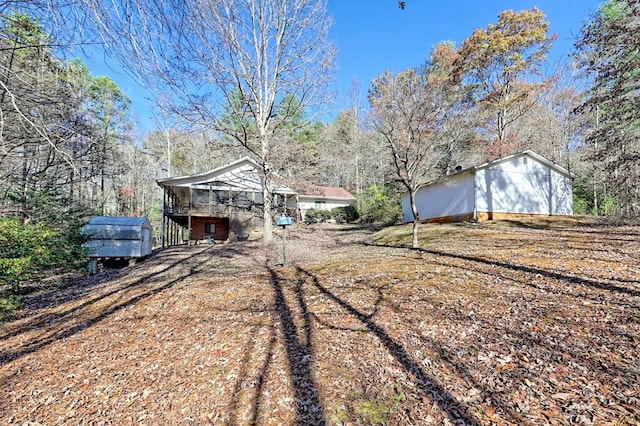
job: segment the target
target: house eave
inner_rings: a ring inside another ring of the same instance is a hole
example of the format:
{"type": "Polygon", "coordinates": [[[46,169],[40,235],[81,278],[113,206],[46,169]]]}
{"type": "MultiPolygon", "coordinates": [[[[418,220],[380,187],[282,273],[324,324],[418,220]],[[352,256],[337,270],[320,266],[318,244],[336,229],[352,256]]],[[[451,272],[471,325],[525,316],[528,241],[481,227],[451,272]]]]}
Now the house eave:
{"type": "MultiPolygon", "coordinates": [[[[204,173],[159,179],[155,181],[160,187],[165,188],[177,187],[192,188],[200,187],[207,189],[213,186],[227,189],[231,189],[251,191],[262,191],[262,182],[258,179],[246,179],[246,176],[240,176],[243,172],[248,173],[261,170],[261,168],[255,161],[248,157],[244,157],[240,159],[204,173]],[[232,180],[226,175],[238,169],[240,170],[237,176],[231,176],[232,180]],[[247,170],[242,170],[241,167],[249,166],[247,170]],[[223,185],[215,183],[220,181],[223,185]]],[[[285,186],[275,186],[273,193],[288,195],[293,195],[297,193],[291,189],[285,186]]]]}
{"type": "Polygon", "coordinates": [[[525,155],[529,156],[540,162],[544,164],[550,168],[572,179],[576,177],[574,173],[552,161],[538,154],[532,150],[527,150],[519,152],[506,156],[469,168],[477,171],[488,168],[500,163],[505,162],[517,157],[525,155]]]}
{"type": "MultiPolygon", "coordinates": [[[[468,173],[475,175],[478,171],[492,167],[503,162],[508,161],[516,157],[527,155],[544,164],[548,167],[571,179],[575,179],[578,175],[536,153],[531,150],[526,150],[481,164],[457,171],[427,184],[422,185],[416,189],[418,190],[445,182],[455,177],[468,173]]],[[[403,194],[407,194],[406,190],[403,194]]]]}
{"type": "Polygon", "coordinates": [[[356,197],[333,197],[309,195],[305,194],[300,194],[297,196],[301,199],[325,200],[346,201],[356,201],[356,197]]]}
{"type": "Polygon", "coordinates": [[[159,186],[180,186],[187,187],[193,183],[205,183],[209,181],[214,181],[216,176],[219,176],[234,169],[239,165],[246,163],[250,165],[258,171],[261,167],[253,160],[249,157],[244,157],[204,173],[200,173],[175,177],[171,177],[158,179],[156,181],[159,186]]]}

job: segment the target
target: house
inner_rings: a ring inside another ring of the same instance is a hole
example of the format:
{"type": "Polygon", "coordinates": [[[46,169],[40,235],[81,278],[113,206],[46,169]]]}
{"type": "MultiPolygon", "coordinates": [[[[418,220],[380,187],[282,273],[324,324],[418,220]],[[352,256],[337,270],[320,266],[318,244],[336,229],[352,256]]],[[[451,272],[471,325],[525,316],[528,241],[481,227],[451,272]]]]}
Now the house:
{"type": "Polygon", "coordinates": [[[298,214],[298,220],[304,220],[306,212],[310,209],[323,210],[331,210],[337,207],[344,207],[353,203],[356,199],[351,193],[344,189],[339,187],[306,186],[297,196],[296,199],[291,198],[288,202],[287,207],[289,211],[297,210],[298,214]]]}
{"type": "MultiPolygon", "coordinates": [[[[201,241],[230,241],[247,238],[251,230],[263,225],[263,184],[259,165],[247,156],[241,159],[204,173],[178,177],[166,178],[157,180],[158,185],[163,189],[162,238],[162,246],[201,241]]],[[[300,193],[281,183],[282,179],[274,175],[275,186],[273,190],[273,211],[290,216],[295,219],[302,219],[305,211],[310,207],[329,209],[338,206],[347,205],[355,199],[351,194],[340,188],[330,188],[304,185],[315,190],[300,193]]]]}
{"type": "MultiPolygon", "coordinates": [[[[247,238],[252,229],[262,225],[263,217],[263,186],[259,165],[247,156],[238,160],[205,173],[156,180],[163,191],[162,246],[202,240],[211,241],[224,241],[247,238]]],[[[273,207],[284,212],[288,197],[296,197],[296,192],[283,185],[276,185],[273,194],[273,207]]]]}
{"type": "MultiPolygon", "coordinates": [[[[572,215],[572,180],[575,176],[568,170],[532,151],[528,150],[450,174],[443,179],[422,187],[416,192],[416,205],[422,222],[441,222],[471,220],[478,221],[542,215],[572,215]]],[[[408,222],[413,221],[408,192],[402,195],[403,221],[408,222]]]]}

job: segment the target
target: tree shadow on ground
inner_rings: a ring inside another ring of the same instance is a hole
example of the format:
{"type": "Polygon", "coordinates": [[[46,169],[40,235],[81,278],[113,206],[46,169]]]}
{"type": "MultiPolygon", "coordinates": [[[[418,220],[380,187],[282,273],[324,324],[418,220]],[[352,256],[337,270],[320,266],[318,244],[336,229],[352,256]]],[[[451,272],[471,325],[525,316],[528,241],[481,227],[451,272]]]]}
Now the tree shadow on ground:
{"type": "Polygon", "coordinates": [[[2,336],[0,340],[4,340],[35,329],[44,329],[43,335],[51,330],[48,334],[29,341],[20,347],[0,353],[0,365],[3,365],[15,359],[35,352],[55,342],[72,336],[98,323],[113,314],[140,301],[166,290],[176,285],[197,272],[195,268],[187,268],[175,278],[161,285],[153,287],[153,282],[164,282],[160,279],[162,274],[177,267],[197,263],[201,257],[208,254],[208,248],[173,262],[157,272],[143,276],[127,284],[115,288],[90,299],[78,305],[60,312],[37,317],[16,329],[2,336]],[[116,295],[120,296],[117,303],[98,310],[97,315],[90,309],[99,302],[116,295]],[[142,285],[149,287],[146,291],[135,293],[136,289],[142,285]],[[81,315],[83,311],[91,312],[86,316],[81,315]],[[53,323],[57,323],[58,327],[52,327],[53,323]]]}
{"type": "Polygon", "coordinates": [[[287,280],[280,277],[275,270],[267,266],[270,276],[270,281],[272,288],[276,313],[282,330],[290,375],[295,396],[296,420],[298,425],[316,425],[325,424],[323,406],[317,391],[317,387],[313,375],[313,339],[311,325],[311,316],[305,300],[303,288],[304,280],[300,280],[296,283],[295,294],[296,303],[294,307],[290,307],[286,300],[283,286],[287,280]],[[295,321],[294,311],[298,312],[302,318],[300,322],[295,321]]]}
{"type": "MultiPolygon", "coordinates": [[[[501,267],[505,269],[523,272],[548,278],[586,286],[608,291],[624,294],[635,297],[640,297],[640,290],[610,283],[598,281],[588,278],[577,276],[572,276],[535,267],[522,265],[513,263],[507,263],[483,258],[475,256],[451,253],[434,249],[418,248],[414,248],[404,245],[392,245],[376,243],[375,244],[365,243],[365,245],[369,245],[399,249],[409,250],[421,253],[425,253],[446,258],[452,258],[493,266],[501,267]]],[[[626,280],[619,280],[615,279],[613,281],[626,282],[626,280]]],[[[638,281],[631,281],[632,284],[638,281]]]]}
{"type": "Polygon", "coordinates": [[[419,252],[432,254],[433,255],[459,259],[488,265],[492,265],[511,270],[519,271],[548,278],[596,288],[603,290],[625,294],[635,297],[640,297],[640,290],[638,290],[610,283],[602,282],[578,276],[572,276],[535,267],[496,261],[473,256],[449,253],[431,249],[416,248],[411,249],[419,252]]]}
{"type": "Polygon", "coordinates": [[[240,423],[239,416],[242,408],[241,393],[244,388],[253,388],[253,404],[251,408],[250,419],[250,425],[257,425],[261,416],[261,406],[264,399],[264,387],[273,359],[275,346],[277,340],[275,327],[271,324],[269,335],[265,347],[259,347],[260,342],[256,339],[251,339],[246,343],[241,361],[242,367],[235,381],[233,392],[227,409],[229,413],[229,418],[226,424],[232,426],[240,423]],[[266,351],[264,358],[259,368],[257,377],[253,377],[249,371],[252,358],[262,350],[266,351]]]}
{"type": "Polygon", "coordinates": [[[401,344],[394,339],[380,326],[372,319],[372,315],[362,312],[332,292],[320,282],[316,276],[297,265],[296,269],[298,273],[311,280],[312,285],[322,294],[345,310],[363,325],[367,331],[373,333],[404,370],[424,396],[432,400],[448,417],[449,421],[455,424],[478,425],[477,421],[472,417],[465,405],[460,402],[439,383],[425,373],[417,361],[412,358],[401,344]]]}

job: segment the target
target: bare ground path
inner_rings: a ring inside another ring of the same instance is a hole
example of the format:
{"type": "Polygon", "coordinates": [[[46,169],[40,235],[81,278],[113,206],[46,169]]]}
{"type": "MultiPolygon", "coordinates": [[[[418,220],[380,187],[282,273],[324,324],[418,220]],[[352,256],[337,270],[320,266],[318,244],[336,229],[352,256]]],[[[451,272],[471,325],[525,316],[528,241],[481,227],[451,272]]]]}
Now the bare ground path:
{"type": "Polygon", "coordinates": [[[283,268],[280,240],[265,248],[257,238],[227,245],[179,247],[163,250],[139,265],[86,278],[66,289],[29,298],[17,318],[0,327],[0,423],[5,424],[580,424],[638,424],[640,420],[640,265],[640,232],[637,227],[570,223],[558,226],[521,224],[426,226],[421,250],[392,247],[407,229],[397,228],[376,235],[373,244],[362,245],[372,233],[358,228],[328,227],[292,229],[288,236],[290,265],[283,268]]]}

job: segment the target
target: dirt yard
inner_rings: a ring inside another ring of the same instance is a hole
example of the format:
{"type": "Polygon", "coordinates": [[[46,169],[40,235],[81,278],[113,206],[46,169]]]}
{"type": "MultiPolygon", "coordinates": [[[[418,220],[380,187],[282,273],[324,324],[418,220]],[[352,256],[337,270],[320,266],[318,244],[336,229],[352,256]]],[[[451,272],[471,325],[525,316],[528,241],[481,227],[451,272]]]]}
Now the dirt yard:
{"type": "Polygon", "coordinates": [[[182,246],[161,251],[138,265],[83,278],[67,288],[26,298],[24,308],[0,328],[0,423],[21,425],[184,424],[247,425],[342,424],[429,425],[433,424],[502,425],[640,424],[640,228],[573,219],[561,221],[492,222],[483,224],[423,225],[420,250],[400,246],[410,241],[410,227],[387,228],[378,233],[351,227],[292,228],[288,233],[289,265],[283,266],[279,230],[274,244],[265,248],[257,238],[225,245],[182,246]]]}

